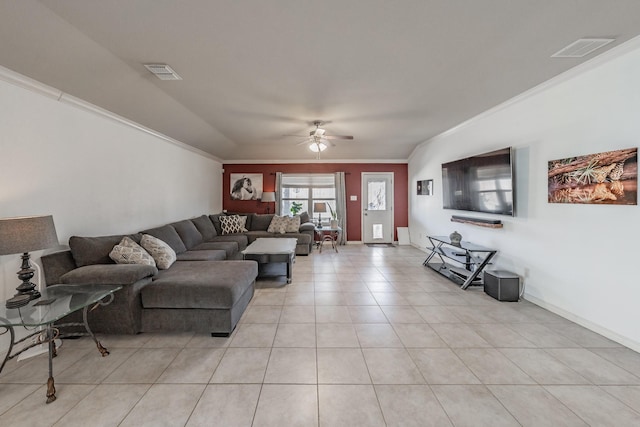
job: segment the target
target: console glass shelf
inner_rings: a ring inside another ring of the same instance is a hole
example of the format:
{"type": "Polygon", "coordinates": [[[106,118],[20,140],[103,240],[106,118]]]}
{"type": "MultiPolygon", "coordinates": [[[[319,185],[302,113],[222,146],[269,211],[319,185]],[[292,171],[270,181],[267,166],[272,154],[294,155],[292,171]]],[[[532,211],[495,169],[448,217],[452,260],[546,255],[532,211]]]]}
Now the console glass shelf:
{"type": "Polygon", "coordinates": [[[497,252],[496,250],[488,248],[468,242],[463,241],[458,245],[452,244],[449,236],[427,236],[432,246],[427,248],[431,251],[429,255],[422,264],[432,269],[460,285],[463,290],[469,286],[483,285],[483,271],[497,252]]]}

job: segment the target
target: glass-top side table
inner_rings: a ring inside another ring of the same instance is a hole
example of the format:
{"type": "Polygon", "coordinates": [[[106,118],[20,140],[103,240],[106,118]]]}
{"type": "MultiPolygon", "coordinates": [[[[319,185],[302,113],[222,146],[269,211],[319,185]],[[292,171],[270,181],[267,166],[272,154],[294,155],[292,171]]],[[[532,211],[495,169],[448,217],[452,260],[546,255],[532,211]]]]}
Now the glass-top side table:
{"type": "Polygon", "coordinates": [[[91,336],[103,357],[109,354],[108,350],[102,346],[90,329],[87,318],[88,311],[100,305],[107,305],[113,301],[114,293],[123,287],[115,285],[52,285],[42,290],[42,296],[25,306],[16,308],[6,308],[3,304],[0,308],[0,329],[4,329],[0,334],[10,333],[10,342],[8,350],[0,368],[0,373],[7,362],[30,348],[48,342],[49,350],[49,376],[47,384],[47,404],[56,399],[53,375],[53,365],[52,360],[56,354],[54,339],[75,336],[91,336]],[[54,323],[69,314],[83,309],[83,323],[74,322],[54,325],[54,323]],[[31,332],[26,336],[16,341],[15,332],[15,327],[22,327],[31,332]],[[61,332],[60,329],[75,326],[84,326],[86,332],[61,332]],[[14,346],[30,339],[36,337],[31,344],[23,346],[20,350],[13,353],[14,346]]]}
{"type": "Polygon", "coordinates": [[[323,245],[325,241],[330,242],[334,251],[338,253],[337,242],[339,235],[342,231],[341,227],[332,228],[331,226],[321,227],[315,226],[315,232],[317,235],[319,240],[318,240],[317,244],[320,254],[322,251],[323,245]]]}

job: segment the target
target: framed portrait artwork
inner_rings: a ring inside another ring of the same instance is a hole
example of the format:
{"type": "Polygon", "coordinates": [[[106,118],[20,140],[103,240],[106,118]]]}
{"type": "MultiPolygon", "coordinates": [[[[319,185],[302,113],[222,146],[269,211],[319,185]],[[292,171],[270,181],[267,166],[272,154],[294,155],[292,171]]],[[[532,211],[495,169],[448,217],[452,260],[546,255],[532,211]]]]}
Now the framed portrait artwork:
{"type": "Polygon", "coordinates": [[[232,200],[257,200],[261,198],[263,187],[263,174],[239,173],[232,173],[230,176],[230,186],[231,184],[230,194],[232,200]]]}
{"type": "Polygon", "coordinates": [[[417,181],[417,195],[433,195],[433,179],[430,179],[426,180],[421,180],[417,181]]]}

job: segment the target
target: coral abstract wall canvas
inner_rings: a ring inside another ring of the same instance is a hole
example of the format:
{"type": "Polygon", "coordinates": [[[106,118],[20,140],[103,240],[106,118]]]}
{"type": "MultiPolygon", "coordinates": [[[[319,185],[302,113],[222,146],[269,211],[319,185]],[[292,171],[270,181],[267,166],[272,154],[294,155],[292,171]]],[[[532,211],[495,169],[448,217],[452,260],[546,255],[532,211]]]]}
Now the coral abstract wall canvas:
{"type": "Polygon", "coordinates": [[[637,205],[637,148],[624,149],[549,161],[548,166],[548,203],[606,204],[629,205],[637,205]]]}

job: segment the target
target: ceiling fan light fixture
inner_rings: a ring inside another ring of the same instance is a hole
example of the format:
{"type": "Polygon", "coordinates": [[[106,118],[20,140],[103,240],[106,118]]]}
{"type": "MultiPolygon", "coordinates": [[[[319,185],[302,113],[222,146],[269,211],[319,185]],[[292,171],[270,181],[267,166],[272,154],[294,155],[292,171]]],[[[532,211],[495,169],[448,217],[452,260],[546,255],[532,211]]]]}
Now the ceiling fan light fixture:
{"type": "Polygon", "coordinates": [[[309,149],[314,152],[317,153],[324,151],[327,147],[327,146],[325,143],[317,141],[313,141],[309,146],[309,149]]]}

